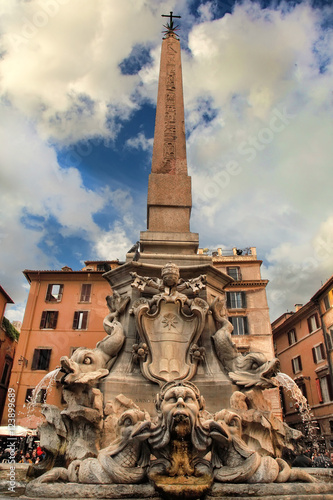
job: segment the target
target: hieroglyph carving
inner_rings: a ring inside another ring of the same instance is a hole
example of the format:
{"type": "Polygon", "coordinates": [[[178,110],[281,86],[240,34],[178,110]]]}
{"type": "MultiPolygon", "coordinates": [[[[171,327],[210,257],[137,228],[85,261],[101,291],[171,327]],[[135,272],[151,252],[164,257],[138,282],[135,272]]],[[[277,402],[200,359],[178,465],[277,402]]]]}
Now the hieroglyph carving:
{"type": "Polygon", "coordinates": [[[167,39],[167,63],[166,92],[164,136],[163,161],[163,172],[167,173],[172,170],[173,162],[176,156],[176,81],[175,77],[176,73],[176,68],[175,59],[177,51],[177,44],[172,36],[167,39]]]}

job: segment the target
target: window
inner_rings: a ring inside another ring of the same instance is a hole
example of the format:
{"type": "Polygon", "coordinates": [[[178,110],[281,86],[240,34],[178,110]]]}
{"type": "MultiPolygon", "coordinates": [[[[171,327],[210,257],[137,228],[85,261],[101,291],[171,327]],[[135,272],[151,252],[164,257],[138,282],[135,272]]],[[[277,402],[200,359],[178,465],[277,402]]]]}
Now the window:
{"type": "Polygon", "coordinates": [[[293,329],[288,332],[288,339],[289,345],[291,345],[297,342],[297,339],[296,334],[294,329],[293,329]]]}
{"type": "Polygon", "coordinates": [[[12,365],[12,362],[6,359],[2,374],[0,384],[3,385],[7,386],[8,384],[10,374],[10,370],[12,365]]]}
{"type": "Polygon", "coordinates": [[[62,298],[63,292],[63,285],[61,284],[49,284],[47,290],[46,299],[44,299],[48,302],[60,302],[62,298]]]}
{"type": "Polygon", "coordinates": [[[333,329],[329,329],[331,330],[327,333],[327,337],[328,347],[331,351],[333,348],[333,329]]]}
{"type": "Polygon", "coordinates": [[[326,296],[325,296],[323,300],[324,304],[325,311],[328,311],[326,310],[330,309],[330,303],[328,295],[326,296]]]}
{"type": "Polygon", "coordinates": [[[245,292],[227,292],[227,308],[231,309],[240,308],[246,308],[246,296],[245,292]]]}
{"type": "Polygon", "coordinates": [[[318,329],[319,327],[319,323],[318,318],[316,314],[315,314],[311,316],[307,319],[308,323],[309,333],[310,333],[318,329]]]}
{"type": "Polygon", "coordinates": [[[90,302],[91,296],[91,289],[92,285],[90,284],[82,284],[81,291],[80,302],[90,302]]]}
{"type": "Polygon", "coordinates": [[[291,360],[292,362],[292,369],[294,374],[295,374],[301,371],[302,369],[301,356],[297,356],[291,360]]]}
{"type": "Polygon", "coordinates": [[[31,369],[34,370],[48,370],[50,361],[51,353],[51,349],[43,348],[39,348],[34,350],[34,352],[31,369]]]}
{"type": "Polygon", "coordinates": [[[25,401],[26,403],[30,403],[32,401],[33,391],[34,389],[32,388],[28,388],[26,392],[25,401]]]}
{"type": "Polygon", "coordinates": [[[333,420],[330,420],[329,422],[330,428],[330,432],[333,433],[333,420]]]}
{"type": "Polygon", "coordinates": [[[297,383],[297,384],[303,395],[307,400],[307,393],[306,389],[305,382],[301,382],[297,383]]]}
{"type": "Polygon", "coordinates": [[[322,343],[312,348],[312,351],[314,363],[318,363],[326,359],[326,355],[324,346],[322,343]]]}
{"type": "Polygon", "coordinates": [[[319,379],[321,392],[322,398],[322,402],[325,403],[329,402],[333,400],[332,387],[329,375],[325,375],[327,376],[324,376],[319,379]]]}
{"type": "Polygon", "coordinates": [[[234,328],[234,329],[232,333],[234,335],[245,335],[249,334],[247,317],[245,316],[232,316],[234,317],[229,317],[228,319],[232,324],[234,328]]]}
{"type": "Polygon", "coordinates": [[[227,274],[234,279],[234,280],[239,281],[242,279],[241,274],[240,267],[227,267],[227,274]]]}
{"type": "Polygon", "coordinates": [[[87,328],[88,311],[75,311],[74,315],[73,324],[73,329],[82,330],[87,328]]]}
{"type": "Polygon", "coordinates": [[[100,263],[102,264],[97,264],[97,271],[102,271],[106,272],[110,270],[111,270],[111,266],[107,263],[100,263]]]}
{"type": "Polygon", "coordinates": [[[43,329],[55,329],[57,324],[58,315],[58,311],[43,311],[40,324],[40,328],[43,329]]]}
{"type": "Polygon", "coordinates": [[[30,388],[26,390],[25,402],[28,403],[38,403],[42,404],[46,402],[47,393],[47,389],[40,389],[37,394],[38,395],[34,395],[34,388],[30,388]]]}

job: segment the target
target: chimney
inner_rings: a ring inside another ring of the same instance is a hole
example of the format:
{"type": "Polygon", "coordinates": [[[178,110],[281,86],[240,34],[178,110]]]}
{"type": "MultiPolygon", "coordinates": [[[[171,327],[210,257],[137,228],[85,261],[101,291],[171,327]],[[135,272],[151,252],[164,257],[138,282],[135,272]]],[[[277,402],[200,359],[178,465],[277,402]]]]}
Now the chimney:
{"type": "Polygon", "coordinates": [[[303,304],[295,304],[295,311],[298,312],[303,306],[303,304]]]}

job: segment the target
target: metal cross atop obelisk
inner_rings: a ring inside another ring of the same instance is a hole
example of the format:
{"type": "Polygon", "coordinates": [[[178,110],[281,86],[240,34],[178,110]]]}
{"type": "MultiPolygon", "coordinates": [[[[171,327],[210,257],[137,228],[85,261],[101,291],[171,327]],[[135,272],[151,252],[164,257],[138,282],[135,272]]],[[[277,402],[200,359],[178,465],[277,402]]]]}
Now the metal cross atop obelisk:
{"type": "Polygon", "coordinates": [[[171,10],[169,15],[161,15],[161,17],[166,17],[170,18],[170,23],[164,26],[165,27],[166,27],[168,31],[173,31],[179,26],[175,26],[174,28],[173,22],[173,18],[181,18],[181,16],[179,16],[173,15],[173,12],[171,10]]]}

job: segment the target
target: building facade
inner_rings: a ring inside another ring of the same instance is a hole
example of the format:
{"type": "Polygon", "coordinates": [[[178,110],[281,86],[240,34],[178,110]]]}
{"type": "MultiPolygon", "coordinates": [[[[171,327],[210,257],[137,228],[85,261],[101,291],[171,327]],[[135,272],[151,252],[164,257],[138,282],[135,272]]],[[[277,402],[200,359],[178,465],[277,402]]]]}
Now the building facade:
{"type": "MultiPolygon", "coordinates": [[[[40,407],[46,400],[50,404],[61,404],[59,391],[47,390],[47,385],[52,382],[49,377],[39,390],[34,396],[34,407],[28,406],[31,401],[34,390],[45,376],[56,369],[59,365],[61,356],[70,356],[76,348],[81,346],[94,347],[98,341],[104,338],[106,334],[103,328],[103,319],[109,313],[106,301],[106,296],[111,294],[109,284],[102,276],[104,272],[118,266],[119,261],[86,261],[83,269],[78,272],[66,267],[59,271],[37,271],[25,270],[24,274],[30,285],[30,290],[21,331],[21,335],[16,354],[10,380],[10,386],[16,391],[16,423],[20,425],[35,428],[39,421],[40,407]]],[[[5,411],[1,423],[7,424],[5,411]]]]}
{"type": "Polygon", "coordinates": [[[7,304],[13,304],[13,301],[4,289],[0,285],[0,419],[3,414],[4,410],[9,383],[17,342],[19,337],[19,333],[16,329],[5,316],[5,311],[7,304]]]}
{"type": "MultiPolygon", "coordinates": [[[[285,313],[272,323],[273,338],[276,354],[281,364],[281,371],[292,378],[308,401],[311,411],[311,419],[316,430],[316,439],[322,449],[333,450],[333,380],[332,375],[333,321],[332,308],[333,304],[332,295],[333,280],[332,278],[304,305],[296,305],[296,311],[285,313]]],[[[307,434],[299,409],[299,403],[291,397],[290,391],[283,389],[281,395],[285,420],[290,425],[301,430],[307,434]]],[[[308,435],[308,446],[313,443],[308,435]]]]}

